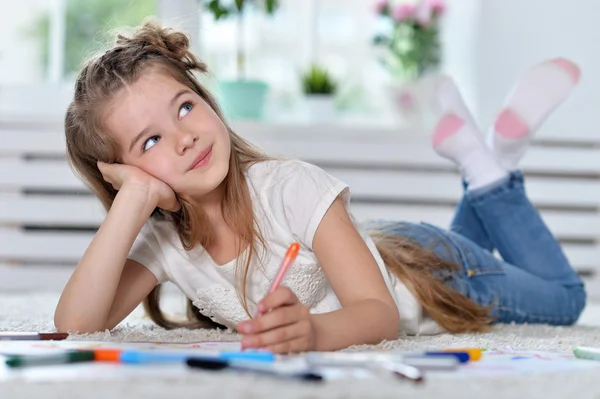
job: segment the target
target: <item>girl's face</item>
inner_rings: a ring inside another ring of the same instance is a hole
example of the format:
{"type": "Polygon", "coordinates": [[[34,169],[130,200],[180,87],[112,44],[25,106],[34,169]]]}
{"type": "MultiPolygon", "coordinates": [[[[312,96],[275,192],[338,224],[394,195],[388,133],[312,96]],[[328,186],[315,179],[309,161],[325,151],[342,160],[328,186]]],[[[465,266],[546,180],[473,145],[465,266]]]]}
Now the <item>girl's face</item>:
{"type": "Polygon", "coordinates": [[[111,102],[105,113],[107,117],[105,125],[111,135],[118,142],[121,163],[135,166],[169,185],[177,194],[200,200],[214,190],[222,183],[228,173],[230,156],[230,140],[228,131],[221,120],[212,109],[199,95],[167,74],[155,68],[147,71],[133,84],[121,90],[111,102]]]}

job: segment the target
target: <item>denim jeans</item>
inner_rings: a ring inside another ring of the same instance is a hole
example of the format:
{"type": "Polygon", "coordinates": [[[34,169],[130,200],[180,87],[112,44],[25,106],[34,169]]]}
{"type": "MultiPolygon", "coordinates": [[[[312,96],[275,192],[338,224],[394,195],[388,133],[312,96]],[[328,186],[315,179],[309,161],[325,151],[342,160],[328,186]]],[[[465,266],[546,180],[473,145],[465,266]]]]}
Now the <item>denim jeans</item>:
{"type": "Polygon", "coordinates": [[[464,183],[465,192],[458,206],[449,231],[426,223],[387,223],[378,227],[390,233],[399,234],[428,247],[442,260],[460,265],[459,271],[452,271],[446,280],[449,285],[479,304],[492,306],[491,316],[499,323],[540,323],[556,325],[569,325],[575,323],[585,305],[586,295],[583,283],[570,265],[559,244],[525,194],[523,174],[517,170],[501,181],[475,190],[468,190],[464,183]],[[502,260],[492,254],[496,249],[502,260]]]}

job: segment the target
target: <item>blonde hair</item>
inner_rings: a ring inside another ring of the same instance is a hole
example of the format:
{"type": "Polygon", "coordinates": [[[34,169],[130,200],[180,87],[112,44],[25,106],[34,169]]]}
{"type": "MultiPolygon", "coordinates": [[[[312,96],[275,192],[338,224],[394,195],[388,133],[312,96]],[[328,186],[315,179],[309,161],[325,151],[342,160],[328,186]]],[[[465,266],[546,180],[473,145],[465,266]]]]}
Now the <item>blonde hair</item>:
{"type": "MultiPolygon", "coordinates": [[[[249,143],[235,133],[226,123],[215,99],[196,79],[194,72],[207,73],[207,67],[189,51],[189,40],[183,33],[164,28],[154,22],[146,22],[131,36],[119,34],[113,47],[103,54],[92,58],[85,63],[76,81],[74,99],[68,108],[65,120],[65,129],[68,158],[72,166],[99,199],[107,211],[111,207],[117,192],[109,183],[105,182],[97,166],[97,160],[109,163],[116,162],[118,153],[116,144],[106,132],[102,122],[104,108],[122,88],[134,83],[148,68],[159,67],[179,82],[194,91],[210,106],[223,122],[228,130],[231,143],[229,170],[224,182],[224,194],[221,204],[224,219],[238,238],[238,250],[245,243],[249,243],[246,259],[239,259],[246,265],[237,268],[242,289],[239,296],[247,312],[246,293],[246,283],[251,259],[257,252],[260,244],[264,244],[260,232],[255,228],[253,212],[244,173],[250,165],[269,159],[249,143]]],[[[181,211],[167,215],[157,208],[151,217],[169,217],[175,225],[180,239],[185,249],[190,250],[199,244],[207,248],[211,242],[212,232],[202,209],[184,198],[179,197],[182,207],[181,211]]],[[[158,324],[169,328],[183,326],[179,323],[167,319],[158,306],[160,286],[156,286],[143,303],[150,317],[158,324]]],[[[192,321],[182,324],[189,327],[203,327],[215,325],[209,319],[201,315],[188,300],[188,316],[193,314],[192,321]]]]}
{"type": "MultiPolygon", "coordinates": [[[[226,126],[231,142],[229,171],[224,181],[224,194],[221,204],[224,219],[238,238],[238,253],[242,252],[242,244],[249,243],[245,258],[240,256],[236,270],[239,286],[238,295],[244,308],[248,312],[246,286],[252,260],[266,244],[256,225],[244,172],[253,164],[271,159],[235,133],[226,123],[216,102],[211,95],[197,80],[193,73],[207,73],[207,68],[189,49],[189,40],[183,33],[162,27],[151,21],[145,23],[131,35],[118,34],[112,48],[101,55],[90,58],[84,65],[76,81],[74,99],[68,108],[65,120],[67,152],[70,164],[99,199],[108,212],[118,192],[103,179],[97,165],[98,160],[109,163],[117,161],[117,145],[106,132],[102,122],[106,106],[122,88],[134,83],[148,68],[159,67],[179,82],[197,93],[215,112],[226,126]]],[[[434,320],[450,332],[481,331],[488,324],[487,311],[432,276],[431,267],[453,269],[457,266],[441,262],[429,251],[396,237],[377,232],[373,236],[387,266],[405,282],[434,320]]],[[[167,217],[174,223],[184,248],[190,250],[199,244],[207,248],[211,242],[212,232],[202,209],[184,198],[179,197],[183,209],[175,213],[167,213],[157,208],[150,217],[167,217]]],[[[187,305],[188,321],[180,322],[168,319],[159,307],[160,284],[144,299],[144,306],[151,319],[164,328],[189,327],[194,328],[219,326],[198,311],[188,299],[187,305]]]]}

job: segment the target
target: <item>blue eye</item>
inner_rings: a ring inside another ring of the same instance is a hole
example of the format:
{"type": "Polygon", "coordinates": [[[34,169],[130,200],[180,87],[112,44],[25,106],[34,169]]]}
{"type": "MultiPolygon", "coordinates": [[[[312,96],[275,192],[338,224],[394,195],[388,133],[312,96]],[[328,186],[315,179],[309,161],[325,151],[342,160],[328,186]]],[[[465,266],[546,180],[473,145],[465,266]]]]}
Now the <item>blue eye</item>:
{"type": "Polygon", "coordinates": [[[179,110],[179,118],[181,118],[189,113],[193,108],[193,104],[190,102],[186,102],[182,104],[179,110]]]}
{"type": "Polygon", "coordinates": [[[143,146],[143,151],[146,151],[153,147],[160,139],[160,137],[158,136],[153,136],[146,140],[143,146]]]}

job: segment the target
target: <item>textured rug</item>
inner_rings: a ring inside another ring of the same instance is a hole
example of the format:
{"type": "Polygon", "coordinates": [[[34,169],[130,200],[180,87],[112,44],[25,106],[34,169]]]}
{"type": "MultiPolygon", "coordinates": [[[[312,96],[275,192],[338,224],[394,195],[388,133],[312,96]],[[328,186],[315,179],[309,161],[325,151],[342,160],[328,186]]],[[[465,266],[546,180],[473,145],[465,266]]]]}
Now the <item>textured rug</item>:
{"type": "MultiPolygon", "coordinates": [[[[527,397],[560,398],[570,397],[585,398],[600,398],[600,387],[597,383],[600,369],[571,372],[549,373],[540,372],[517,375],[485,376],[476,379],[444,378],[432,374],[423,385],[418,386],[392,378],[368,379],[346,379],[327,382],[319,385],[276,379],[269,377],[207,372],[173,373],[112,381],[76,378],[66,382],[32,382],[17,378],[0,384],[0,398],[28,398],[33,397],[56,398],[136,397],[151,398],[165,397],[180,398],[204,397],[235,398],[258,398],[274,396],[281,398],[420,398],[424,397],[475,398],[522,398],[527,397]]],[[[559,327],[524,325],[498,325],[491,332],[483,334],[443,335],[431,337],[403,337],[374,346],[362,346],[350,348],[385,351],[395,349],[416,351],[449,347],[511,348],[517,350],[539,350],[568,353],[576,346],[600,346],[600,328],[589,325],[579,325],[572,327],[559,327]]],[[[113,331],[71,336],[73,340],[184,342],[215,341],[234,341],[239,339],[238,335],[230,331],[223,332],[202,330],[165,330],[156,326],[145,317],[139,307],[113,331]]],[[[0,294],[0,331],[47,331],[53,329],[52,316],[58,297],[57,293],[35,293],[31,294],[0,294]]],[[[183,299],[178,296],[169,296],[165,307],[178,314],[183,308],[183,299]]]]}

